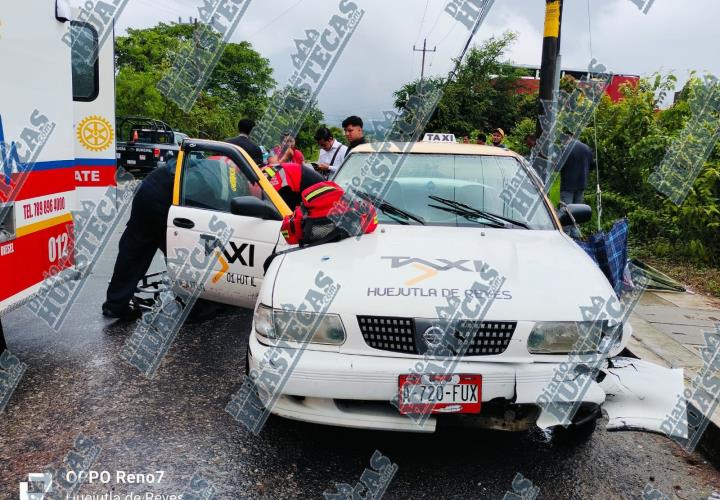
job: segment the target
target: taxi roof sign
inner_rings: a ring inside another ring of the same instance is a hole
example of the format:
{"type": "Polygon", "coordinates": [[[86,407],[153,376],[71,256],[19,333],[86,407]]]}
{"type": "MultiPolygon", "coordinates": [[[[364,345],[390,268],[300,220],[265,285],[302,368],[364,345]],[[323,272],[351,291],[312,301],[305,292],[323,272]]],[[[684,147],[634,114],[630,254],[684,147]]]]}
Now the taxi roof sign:
{"type": "Polygon", "coordinates": [[[438,133],[426,133],[423,140],[425,142],[434,142],[453,143],[457,142],[454,134],[438,133]]]}

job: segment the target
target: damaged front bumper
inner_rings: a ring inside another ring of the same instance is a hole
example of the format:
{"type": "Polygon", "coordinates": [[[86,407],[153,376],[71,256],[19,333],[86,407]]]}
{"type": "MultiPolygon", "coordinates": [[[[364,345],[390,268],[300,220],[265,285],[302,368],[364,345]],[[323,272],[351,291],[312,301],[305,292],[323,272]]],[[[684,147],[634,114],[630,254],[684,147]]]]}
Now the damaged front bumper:
{"type": "Polygon", "coordinates": [[[666,434],[675,438],[687,439],[687,430],[686,401],[684,395],[683,369],[668,369],[637,359],[619,357],[608,360],[607,375],[600,385],[607,395],[603,408],[607,413],[609,418],[607,428],[611,430],[644,430],[666,434]]]}
{"type": "MultiPolygon", "coordinates": [[[[685,407],[683,370],[665,368],[639,359],[623,357],[615,357],[604,360],[602,368],[595,373],[590,372],[583,364],[570,364],[573,373],[555,377],[551,384],[543,389],[543,393],[538,399],[542,410],[537,422],[538,427],[545,428],[567,425],[574,422],[575,409],[583,402],[597,403],[608,414],[607,430],[638,430],[662,433],[674,438],[687,438],[687,423],[685,407]]],[[[529,388],[532,394],[537,388],[529,388]]],[[[518,387],[519,392],[525,388],[518,387]]],[[[517,396],[524,399],[524,395],[517,396]]]]}
{"type": "MultiPolygon", "coordinates": [[[[480,427],[522,430],[522,426],[504,420],[524,420],[541,428],[568,425],[586,417],[588,408],[603,408],[609,414],[609,429],[629,429],[664,432],[664,423],[672,413],[683,393],[683,370],[670,370],[636,359],[618,357],[602,361],[601,368],[593,373],[582,365],[557,363],[502,363],[465,359],[457,363],[453,371],[459,374],[480,374],[482,378],[482,403],[481,414],[458,416],[458,420],[475,420],[480,427]],[[531,406],[537,411],[525,411],[531,406]]],[[[359,428],[422,432],[434,432],[439,417],[432,415],[420,426],[402,414],[389,402],[398,396],[398,376],[415,371],[416,359],[343,354],[338,352],[305,350],[291,371],[281,372],[289,364],[278,361],[276,366],[266,366],[263,359],[276,360],[296,358],[296,350],[265,346],[253,334],[250,338],[249,366],[257,381],[260,392],[277,394],[270,412],[283,417],[321,424],[359,428]],[[263,380],[272,381],[272,387],[264,386],[263,380]]],[[[442,415],[443,422],[456,415],[442,415]]]]}

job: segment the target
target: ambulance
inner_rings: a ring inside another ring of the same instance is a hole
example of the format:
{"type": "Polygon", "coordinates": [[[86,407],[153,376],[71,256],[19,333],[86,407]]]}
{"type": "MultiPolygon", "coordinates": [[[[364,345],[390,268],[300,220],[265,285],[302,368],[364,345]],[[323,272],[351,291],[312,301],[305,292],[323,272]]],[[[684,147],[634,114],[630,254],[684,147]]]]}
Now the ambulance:
{"type": "Polygon", "coordinates": [[[112,18],[105,24],[85,21],[63,0],[35,0],[31,2],[4,2],[0,14],[0,58],[3,68],[0,84],[0,277],[0,316],[28,301],[39,289],[52,270],[72,268],[75,264],[72,255],[74,235],[73,213],[83,201],[97,200],[116,185],[114,52],[112,18]]]}

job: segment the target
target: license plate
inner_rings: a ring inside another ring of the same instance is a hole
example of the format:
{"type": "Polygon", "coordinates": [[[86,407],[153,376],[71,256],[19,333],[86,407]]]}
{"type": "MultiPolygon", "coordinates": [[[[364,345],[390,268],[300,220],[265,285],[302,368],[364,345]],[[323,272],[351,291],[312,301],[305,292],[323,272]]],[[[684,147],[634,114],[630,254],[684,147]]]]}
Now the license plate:
{"type": "Polygon", "coordinates": [[[136,161],[134,160],[126,160],[126,163],[129,165],[135,165],[136,163],[136,161]]]}
{"type": "Polygon", "coordinates": [[[421,375],[410,374],[399,376],[399,409],[401,414],[454,413],[480,413],[481,399],[482,375],[457,374],[449,375],[437,375],[429,374],[421,375]]]}
{"type": "Polygon", "coordinates": [[[139,155],[139,160],[146,160],[146,155],[139,155]]]}

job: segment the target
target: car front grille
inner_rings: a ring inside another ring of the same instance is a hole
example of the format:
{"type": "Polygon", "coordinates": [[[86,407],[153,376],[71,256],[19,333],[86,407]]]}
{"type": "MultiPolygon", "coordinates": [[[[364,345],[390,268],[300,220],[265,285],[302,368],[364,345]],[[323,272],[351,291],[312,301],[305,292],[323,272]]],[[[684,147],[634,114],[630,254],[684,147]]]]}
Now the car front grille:
{"type": "Polygon", "coordinates": [[[368,316],[358,316],[358,323],[364,339],[369,346],[377,349],[395,352],[410,353],[417,353],[415,338],[415,329],[414,320],[409,318],[368,316]]]}
{"type": "Polygon", "coordinates": [[[516,322],[503,321],[483,322],[478,322],[462,320],[458,323],[457,331],[462,332],[467,332],[472,335],[472,339],[467,350],[466,355],[495,355],[503,353],[508,347],[517,325],[516,322]]]}
{"type": "MultiPolygon", "coordinates": [[[[445,327],[432,320],[382,316],[358,316],[358,323],[364,339],[367,345],[373,348],[386,351],[414,354],[423,354],[438,346],[439,339],[435,338],[436,344],[431,343],[433,337],[425,335],[428,329],[438,325],[440,331],[445,331],[445,327]]],[[[453,330],[455,338],[461,341],[468,335],[472,337],[464,356],[476,356],[497,355],[503,353],[508,348],[518,322],[508,321],[483,321],[461,320],[454,324],[453,330]]]]}

